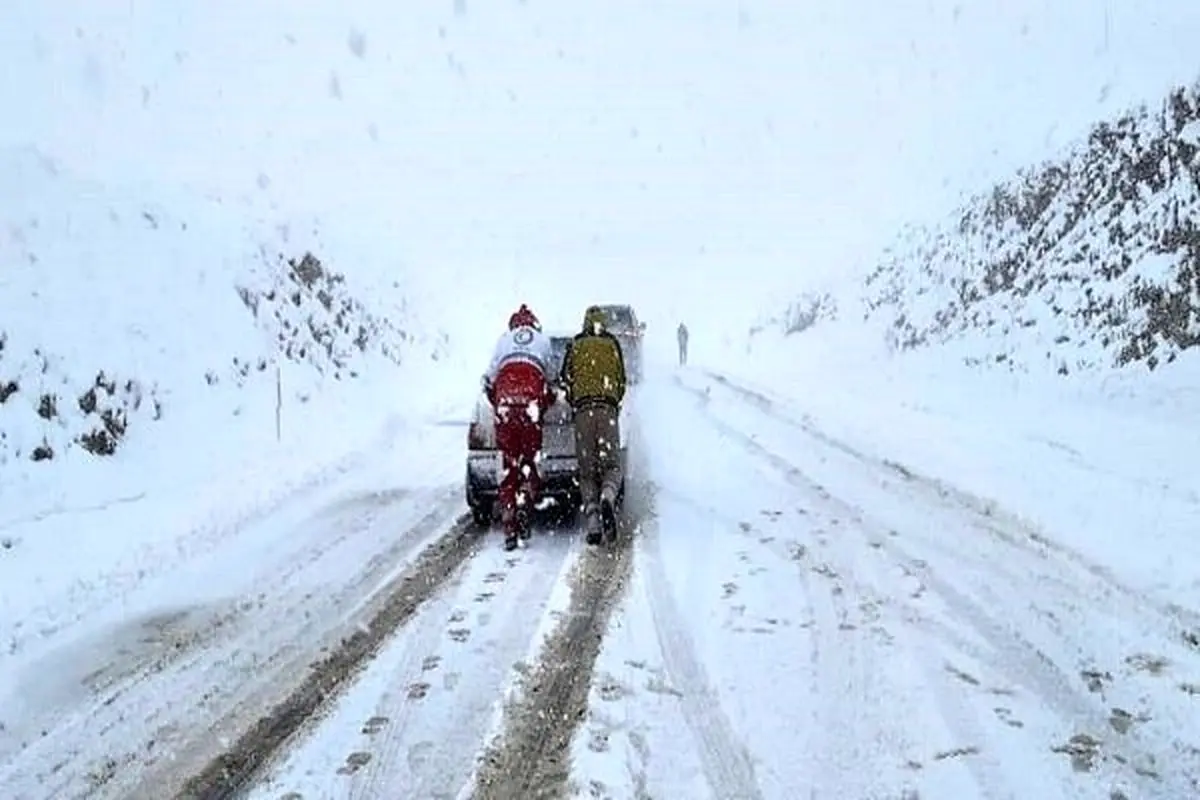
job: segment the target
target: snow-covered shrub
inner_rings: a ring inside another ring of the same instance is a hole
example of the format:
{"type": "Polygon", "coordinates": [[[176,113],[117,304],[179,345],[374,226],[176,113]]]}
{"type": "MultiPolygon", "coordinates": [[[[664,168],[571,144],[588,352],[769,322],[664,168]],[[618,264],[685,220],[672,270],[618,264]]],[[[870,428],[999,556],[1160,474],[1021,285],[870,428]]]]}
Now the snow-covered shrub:
{"type": "Polygon", "coordinates": [[[754,324],[749,332],[752,337],[766,330],[775,330],[785,336],[801,333],[810,329],[819,322],[837,320],[837,301],[829,292],[820,293],[803,293],[796,298],[779,314],[767,316],[754,324]]]}
{"type": "Polygon", "coordinates": [[[1158,110],[1141,108],[1095,126],[1088,137],[1058,161],[1020,172],[1014,179],[969,202],[952,222],[937,228],[909,228],[867,279],[864,318],[885,321],[891,345],[902,350],[955,340],[968,348],[970,363],[1001,363],[1012,369],[1027,369],[1040,363],[1064,375],[1072,370],[1138,364],[1152,370],[1200,341],[1200,84],[1173,91],[1158,110]]]}
{"type": "MultiPolygon", "coordinates": [[[[400,364],[405,347],[411,343],[410,335],[387,319],[372,313],[348,286],[344,275],[327,269],[317,256],[308,251],[298,259],[279,256],[269,270],[266,285],[256,288],[244,283],[237,286],[238,295],[283,359],[308,366],[336,380],[359,376],[356,365],[366,354],[374,353],[395,364],[400,364]]],[[[240,383],[252,370],[265,370],[266,362],[260,358],[256,363],[234,356],[232,377],[240,383]]]]}

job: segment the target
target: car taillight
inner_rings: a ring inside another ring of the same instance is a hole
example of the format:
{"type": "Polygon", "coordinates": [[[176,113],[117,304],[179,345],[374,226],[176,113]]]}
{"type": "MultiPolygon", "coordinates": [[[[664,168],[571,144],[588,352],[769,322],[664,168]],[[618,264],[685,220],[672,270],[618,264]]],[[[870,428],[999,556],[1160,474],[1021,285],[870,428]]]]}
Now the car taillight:
{"type": "Polygon", "coordinates": [[[468,448],[474,450],[487,448],[486,439],[482,425],[478,422],[472,421],[469,426],[468,437],[468,448]]]}

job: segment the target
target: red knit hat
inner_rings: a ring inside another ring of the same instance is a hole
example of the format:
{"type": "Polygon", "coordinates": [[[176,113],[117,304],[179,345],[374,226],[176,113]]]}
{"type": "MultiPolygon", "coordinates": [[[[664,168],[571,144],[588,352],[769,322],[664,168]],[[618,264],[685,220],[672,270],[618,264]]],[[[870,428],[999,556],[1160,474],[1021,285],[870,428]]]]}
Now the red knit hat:
{"type": "Polygon", "coordinates": [[[540,322],[534,313],[523,303],[518,310],[512,314],[507,325],[510,331],[520,327],[531,327],[538,331],[542,330],[540,322]]]}

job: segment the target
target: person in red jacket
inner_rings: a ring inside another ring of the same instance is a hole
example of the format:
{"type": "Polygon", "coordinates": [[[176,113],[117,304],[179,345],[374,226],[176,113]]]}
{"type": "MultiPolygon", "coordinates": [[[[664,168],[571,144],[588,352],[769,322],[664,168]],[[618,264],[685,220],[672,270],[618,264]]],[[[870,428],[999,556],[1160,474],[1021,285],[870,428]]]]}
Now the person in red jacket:
{"type": "Polygon", "coordinates": [[[509,319],[508,329],[497,342],[491,363],[483,381],[485,390],[494,410],[496,441],[502,457],[502,474],[498,494],[504,529],[506,550],[516,549],[519,539],[528,539],[532,513],[538,498],[540,483],[537,464],[542,447],[542,423],[544,415],[555,400],[555,391],[546,374],[552,362],[552,347],[549,337],[542,333],[539,320],[527,306],[523,304],[509,319]]]}

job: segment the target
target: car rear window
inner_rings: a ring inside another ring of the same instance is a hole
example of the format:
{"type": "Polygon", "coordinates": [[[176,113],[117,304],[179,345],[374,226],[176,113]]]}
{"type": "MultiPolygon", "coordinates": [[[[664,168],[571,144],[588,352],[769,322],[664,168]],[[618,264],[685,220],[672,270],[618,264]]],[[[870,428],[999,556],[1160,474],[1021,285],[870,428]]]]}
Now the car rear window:
{"type": "Polygon", "coordinates": [[[550,373],[551,377],[557,376],[561,370],[562,364],[568,344],[571,340],[571,337],[561,336],[551,336],[552,356],[552,361],[550,365],[550,373]]]}
{"type": "Polygon", "coordinates": [[[632,310],[626,306],[620,306],[616,307],[607,307],[603,309],[609,325],[613,327],[624,328],[632,328],[634,324],[632,310]]]}

